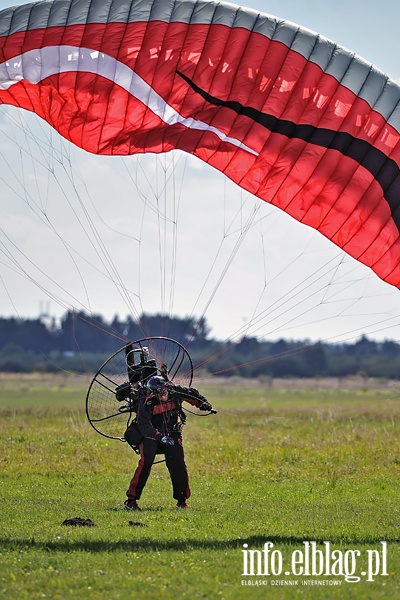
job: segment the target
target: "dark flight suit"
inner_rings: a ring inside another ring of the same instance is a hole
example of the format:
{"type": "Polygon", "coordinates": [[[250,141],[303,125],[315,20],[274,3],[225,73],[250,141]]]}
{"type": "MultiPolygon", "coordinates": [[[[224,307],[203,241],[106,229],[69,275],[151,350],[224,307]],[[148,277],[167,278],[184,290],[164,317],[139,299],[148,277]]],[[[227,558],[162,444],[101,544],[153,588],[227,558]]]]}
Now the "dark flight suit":
{"type": "Polygon", "coordinates": [[[211,410],[211,404],[193,388],[189,388],[177,385],[171,385],[163,402],[155,395],[148,396],[139,402],[136,423],[137,428],[144,437],[139,445],[140,458],[139,463],[129,486],[127,493],[128,500],[139,500],[150,474],[153,463],[157,454],[164,454],[167,467],[169,471],[173,489],[173,497],[179,502],[183,502],[190,497],[189,481],[182,443],[181,427],[185,419],[182,409],[182,402],[184,401],[203,410],[211,410]],[[175,444],[171,445],[162,444],[161,439],[166,436],[173,439],[175,444]]]}

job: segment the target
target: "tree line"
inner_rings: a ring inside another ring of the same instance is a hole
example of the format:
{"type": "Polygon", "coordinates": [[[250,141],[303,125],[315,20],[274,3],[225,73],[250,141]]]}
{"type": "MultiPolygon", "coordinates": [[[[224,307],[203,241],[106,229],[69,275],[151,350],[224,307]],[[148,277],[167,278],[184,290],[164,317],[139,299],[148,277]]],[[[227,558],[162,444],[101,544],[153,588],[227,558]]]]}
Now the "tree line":
{"type": "Polygon", "coordinates": [[[97,370],[107,357],[130,341],[134,341],[151,336],[166,336],[178,341],[188,348],[198,373],[202,370],[209,374],[248,377],[342,377],[354,375],[395,379],[399,378],[400,345],[394,341],[376,342],[363,336],[353,343],[330,344],[323,342],[295,341],[282,339],[277,341],[260,340],[254,337],[244,337],[237,343],[219,341],[210,337],[210,329],[205,319],[171,317],[159,314],[153,315],[143,314],[139,319],[115,317],[109,322],[100,315],[89,315],[84,312],[67,311],[60,320],[47,317],[32,319],[0,318],[0,372],[55,372],[61,370],[80,372],[92,372],[97,370]]]}

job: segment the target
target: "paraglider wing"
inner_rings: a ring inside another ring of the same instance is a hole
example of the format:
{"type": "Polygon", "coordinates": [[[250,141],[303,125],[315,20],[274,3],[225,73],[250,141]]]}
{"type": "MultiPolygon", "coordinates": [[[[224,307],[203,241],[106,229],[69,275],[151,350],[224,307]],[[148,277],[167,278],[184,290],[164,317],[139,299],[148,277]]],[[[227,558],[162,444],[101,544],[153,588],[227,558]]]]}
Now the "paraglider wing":
{"type": "Polygon", "coordinates": [[[399,167],[400,87],[365,61],[322,37],[289,22],[229,4],[205,0],[53,0],[0,11],[0,102],[33,111],[75,144],[94,154],[119,155],[180,149],[193,154],[218,169],[242,187],[282,209],[300,221],[316,229],[391,284],[400,287],[399,195],[400,189],[399,167]]]}

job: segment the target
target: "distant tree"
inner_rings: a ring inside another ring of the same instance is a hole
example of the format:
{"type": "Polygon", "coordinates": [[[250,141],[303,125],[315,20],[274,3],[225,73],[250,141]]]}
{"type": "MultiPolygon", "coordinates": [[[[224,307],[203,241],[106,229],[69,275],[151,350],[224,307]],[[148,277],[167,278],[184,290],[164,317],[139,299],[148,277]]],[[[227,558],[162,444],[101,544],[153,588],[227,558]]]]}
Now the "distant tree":
{"type": "Polygon", "coordinates": [[[271,349],[271,355],[282,355],[286,353],[291,347],[288,341],[283,339],[281,339],[274,343],[271,349]]]}
{"type": "Polygon", "coordinates": [[[258,355],[260,348],[260,344],[257,338],[244,336],[239,343],[235,345],[236,352],[246,355],[251,356],[258,355]]]}
{"type": "Polygon", "coordinates": [[[43,322],[39,319],[21,319],[9,318],[11,319],[0,318],[0,348],[5,346],[10,343],[15,344],[26,350],[30,350],[38,352],[47,352],[51,350],[53,342],[51,333],[43,322]]]}
{"type": "Polygon", "coordinates": [[[364,335],[352,346],[348,346],[348,352],[350,355],[358,357],[375,356],[379,355],[380,350],[377,342],[370,340],[364,335]]]}
{"type": "Polygon", "coordinates": [[[30,372],[34,367],[34,360],[31,353],[26,351],[20,346],[17,344],[9,343],[0,350],[0,371],[17,373],[30,372]]]}
{"type": "Polygon", "coordinates": [[[109,324],[105,321],[101,315],[88,315],[84,312],[79,312],[69,311],[62,317],[58,339],[58,349],[64,352],[91,352],[95,353],[103,351],[113,351],[118,349],[122,345],[121,341],[117,341],[114,336],[109,336],[112,330],[109,324]]]}
{"type": "Polygon", "coordinates": [[[385,340],[382,344],[382,354],[391,358],[396,358],[400,356],[400,348],[399,344],[393,341],[385,340]]]}
{"type": "Polygon", "coordinates": [[[205,319],[203,318],[197,321],[194,317],[186,317],[182,318],[159,314],[151,315],[143,313],[137,322],[141,335],[138,337],[161,336],[169,337],[185,345],[189,342],[197,345],[206,340],[209,333],[209,329],[205,319]]]}
{"type": "Polygon", "coordinates": [[[327,360],[324,348],[322,344],[316,344],[305,349],[302,353],[302,361],[304,365],[304,376],[312,377],[325,375],[327,371],[327,360]]]}

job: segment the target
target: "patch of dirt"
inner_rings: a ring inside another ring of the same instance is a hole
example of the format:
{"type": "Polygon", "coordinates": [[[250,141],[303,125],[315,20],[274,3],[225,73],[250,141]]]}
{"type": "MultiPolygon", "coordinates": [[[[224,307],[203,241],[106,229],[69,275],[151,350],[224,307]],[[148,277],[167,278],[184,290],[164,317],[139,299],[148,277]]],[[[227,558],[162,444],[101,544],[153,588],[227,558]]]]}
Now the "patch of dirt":
{"type": "Polygon", "coordinates": [[[142,527],[147,527],[147,525],[140,522],[130,521],[127,523],[131,526],[142,527]]]}
{"type": "Polygon", "coordinates": [[[86,519],[78,517],[74,517],[76,518],[67,519],[63,521],[62,525],[71,526],[90,526],[90,527],[94,526],[94,522],[89,518],[86,519]]]}

